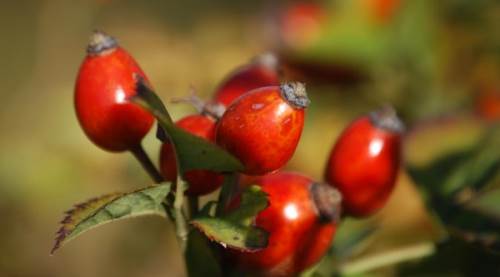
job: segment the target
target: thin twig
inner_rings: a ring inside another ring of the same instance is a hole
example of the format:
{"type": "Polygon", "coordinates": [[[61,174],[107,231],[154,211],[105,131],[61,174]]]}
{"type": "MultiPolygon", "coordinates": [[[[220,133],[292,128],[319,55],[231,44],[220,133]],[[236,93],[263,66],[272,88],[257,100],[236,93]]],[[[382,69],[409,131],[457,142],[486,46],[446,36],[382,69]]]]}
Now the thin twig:
{"type": "Polygon", "coordinates": [[[129,150],[139,162],[156,184],[158,184],[164,181],[164,179],[161,175],[160,173],[154,165],[142,146],[143,145],[139,144],[134,147],[133,147],[129,150]]]}
{"type": "Polygon", "coordinates": [[[227,206],[230,200],[233,197],[237,190],[237,184],[239,177],[239,173],[235,172],[228,174],[225,175],[224,180],[219,196],[218,203],[216,211],[216,215],[218,216],[222,214],[227,206]]]}
{"type": "Polygon", "coordinates": [[[183,211],[184,191],[185,185],[180,177],[177,177],[175,184],[176,190],[174,204],[175,221],[176,229],[176,235],[182,251],[184,253],[186,249],[187,240],[188,234],[188,228],[185,215],[183,211]]]}
{"type": "Polygon", "coordinates": [[[199,197],[195,196],[189,196],[188,198],[189,206],[189,210],[191,218],[193,218],[198,213],[199,209],[199,197]]]}

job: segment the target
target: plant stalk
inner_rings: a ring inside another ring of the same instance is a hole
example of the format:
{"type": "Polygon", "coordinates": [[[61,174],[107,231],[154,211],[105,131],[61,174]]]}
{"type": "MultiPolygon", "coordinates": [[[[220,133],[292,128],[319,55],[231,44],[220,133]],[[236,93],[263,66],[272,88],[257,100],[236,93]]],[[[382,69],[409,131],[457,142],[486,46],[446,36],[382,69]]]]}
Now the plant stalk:
{"type": "Polygon", "coordinates": [[[186,219],[185,215],[183,211],[183,206],[184,196],[185,184],[179,176],[176,180],[175,184],[174,184],[176,188],[174,204],[175,223],[176,229],[176,235],[180,246],[183,253],[185,253],[187,243],[188,233],[188,228],[186,219]]]}
{"type": "Polygon", "coordinates": [[[237,183],[239,178],[239,173],[235,172],[228,174],[225,175],[224,180],[219,196],[218,203],[216,211],[216,215],[218,216],[222,215],[229,202],[237,191],[238,185],[237,187],[237,183]]]}
{"type": "Polygon", "coordinates": [[[156,184],[158,184],[164,181],[164,179],[161,175],[157,168],[154,165],[142,146],[142,144],[138,144],[129,150],[139,162],[151,178],[156,184]]]}
{"type": "Polygon", "coordinates": [[[195,196],[189,196],[188,199],[189,206],[189,210],[191,218],[193,218],[198,213],[199,209],[199,197],[195,196]]]}

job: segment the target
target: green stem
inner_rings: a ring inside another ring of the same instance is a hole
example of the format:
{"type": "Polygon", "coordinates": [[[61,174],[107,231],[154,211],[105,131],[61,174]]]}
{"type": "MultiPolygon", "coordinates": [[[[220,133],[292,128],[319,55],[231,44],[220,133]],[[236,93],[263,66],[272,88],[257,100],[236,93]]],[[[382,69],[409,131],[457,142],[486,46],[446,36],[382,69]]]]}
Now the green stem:
{"type": "Polygon", "coordinates": [[[218,216],[222,214],[230,201],[236,192],[238,187],[237,182],[239,178],[239,173],[235,172],[228,174],[225,175],[224,180],[219,196],[218,203],[216,211],[216,215],[218,216]]]}
{"type": "Polygon", "coordinates": [[[147,173],[148,173],[152,180],[157,184],[163,182],[164,180],[160,173],[154,165],[142,146],[143,145],[139,143],[139,144],[133,147],[129,150],[139,162],[147,173]]]}
{"type": "Polygon", "coordinates": [[[199,197],[195,196],[189,196],[188,199],[189,205],[189,209],[191,218],[193,218],[198,213],[199,209],[199,197]]]}
{"type": "Polygon", "coordinates": [[[175,191],[174,210],[175,218],[176,234],[179,244],[183,253],[185,252],[187,243],[188,232],[188,228],[186,219],[185,215],[183,211],[183,207],[184,195],[185,185],[180,177],[178,177],[175,182],[176,192],[175,191]]]}

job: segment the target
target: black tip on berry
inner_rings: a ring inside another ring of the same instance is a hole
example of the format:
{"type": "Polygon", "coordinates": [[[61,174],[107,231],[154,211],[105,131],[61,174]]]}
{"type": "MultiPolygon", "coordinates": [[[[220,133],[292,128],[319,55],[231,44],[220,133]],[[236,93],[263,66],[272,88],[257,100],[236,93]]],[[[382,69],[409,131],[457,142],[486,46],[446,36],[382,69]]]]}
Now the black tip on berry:
{"type": "Polygon", "coordinates": [[[372,112],[369,115],[370,119],[373,124],[379,128],[386,130],[390,132],[399,133],[403,133],[405,129],[404,123],[398,117],[395,110],[392,106],[386,105],[380,109],[372,112]]]}
{"type": "Polygon", "coordinates": [[[309,99],[306,92],[305,84],[298,82],[288,82],[280,85],[280,89],[282,97],[295,108],[303,109],[307,107],[310,103],[309,99]]]}
{"type": "Polygon", "coordinates": [[[252,63],[258,64],[263,66],[272,70],[277,70],[279,65],[279,61],[278,57],[275,53],[271,52],[265,52],[259,55],[258,55],[252,59],[252,63]]]}
{"type": "Polygon", "coordinates": [[[319,220],[323,222],[337,222],[340,220],[341,210],[341,205],[342,197],[340,192],[336,189],[326,184],[318,183],[313,183],[310,188],[310,192],[315,206],[318,212],[319,220]]]}
{"type": "Polygon", "coordinates": [[[103,52],[114,49],[118,46],[118,44],[117,40],[113,37],[101,31],[97,30],[96,29],[90,37],[89,42],[87,48],[87,53],[90,55],[101,55],[103,52]]]}

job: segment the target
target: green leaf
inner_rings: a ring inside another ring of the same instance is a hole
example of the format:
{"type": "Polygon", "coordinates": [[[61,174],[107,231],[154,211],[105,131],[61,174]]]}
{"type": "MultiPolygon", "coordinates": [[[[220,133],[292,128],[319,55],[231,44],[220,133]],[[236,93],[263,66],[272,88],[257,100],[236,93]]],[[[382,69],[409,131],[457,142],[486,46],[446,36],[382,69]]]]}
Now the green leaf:
{"type": "Polygon", "coordinates": [[[212,201],[208,201],[199,212],[198,214],[203,217],[211,216],[215,206],[216,206],[218,202],[214,200],[210,200],[212,201]]]}
{"type": "Polygon", "coordinates": [[[446,156],[426,167],[418,169],[412,168],[409,172],[415,180],[424,187],[428,194],[428,202],[434,210],[448,232],[452,237],[460,239],[468,243],[480,246],[484,248],[500,250],[500,221],[498,195],[494,189],[489,191],[485,189],[494,184],[500,175],[500,150],[499,129],[492,128],[477,145],[467,150],[453,153],[446,156]]]}
{"type": "Polygon", "coordinates": [[[117,220],[141,216],[154,215],[165,217],[166,213],[162,203],[170,189],[170,184],[161,184],[161,185],[145,188],[128,193],[118,193],[106,195],[92,199],[80,204],[75,205],[74,208],[66,212],[66,217],[61,221],[62,225],[58,231],[54,246],[51,252],[51,254],[66,243],[85,232],[100,225],[117,220]]]}
{"type": "Polygon", "coordinates": [[[186,260],[186,265],[189,277],[222,276],[222,272],[219,263],[215,257],[209,244],[210,243],[200,232],[196,230],[192,230],[189,235],[187,245],[185,256],[186,260]]]}
{"type": "Polygon", "coordinates": [[[496,176],[500,169],[500,140],[497,139],[500,135],[500,128],[493,129],[482,138],[477,145],[467,149],[450,153],[436,160],[427,166],[419,168],[408,165],[408,170],[411,176],[425,191],[441,201],[441,198],[453,197],[463,189],[470,189],[474,191],[478,191],[486,185],[496,176]]]}
{"type": "Polygon", "coordinates": [[[174,146],[179,164],[179,169],[182,174],[193,169],[205,169],[217,172],[228,172],[241,171],[244,167],[236,158],[218,146],[199,137],[195,136],[176,126],[172,122],[171,118],[162,102],[155,93],[140,80],[137,85],[138,95],[130,99],[144,108],[153,114],[158,121],[159,125],[164,131],[174,146]]]}
{"type": "Polygon", "coordinates": [[[244,191],[241,197],[241,202],[238,208],[226,214],[219,218],[213,217],[199,217],[190,222],[210,239],[224,246],[243,251],[256,251],[266,247],[267,243],[268,234],[265,230],[252,226],[251,223],[257,214],[268,206],[267,195],[263,192],[259,186],[251,186],[244,191]]]}
{"type": "Polygon", "coordinates": [[[466,160],[472,156],[473,150],[469,149],[464,151],[448,154],[435,160],[429,165],[422,167],[415,167],[411,165],[406,166],[409,174],[414,181],[427,193],[431,195],[434,194],[439,194],[440,188],[444,181],[446,176],[450,175],[453,170],[466,160]]]}
{"type": "Polygon", "coordinates": [[[443,184],[440,190],[445,195],[452,194],[467,186],[472,186],[474,190],[478,190],[485,186],[491,178],[495,176],[500,169],[500,144],[494,143],[487,143],[482,145],[465,161],[454,169],[443,184]]]}
{"type": "Polygon", "coordinates": [[[483,193],[468,204],[468,206],[485,214],[498,219],[500,222],[500,188],[494,190],[483,193]]]}
{"type": "Polygon", "coordinates": [[[249,187],[248,187],[241,197],[241,202],[239,208],[230,213],[225,216],[225,219],[234,222],[247,226],[251,224],[251,222],[255,216],[260,211],[264,209],[268,206],[267,194],[261,190],[260,186],[254,185],[249,187]]]}
{"type": "Polygon", "coordinates": [[[182,173],[195,169],[205,169],[217,172],[231,172],[244,170],[242,164],[235,158],[220,147],[201,138],[193,135],[173,125],[169,126],[170,125],[161,124],[168,134],[176,149],[180,165],[180,169],[182,173]]]}
{"type": "Polygon", "coordinates": [[[264,248],[267,244],[267,233],[263,230],[258,228],[245,226],[226,220],[217,218],[199,218],[192,221],[193,225],[200,230],[210,239],[220,244],[224,247],[228,247],[244,251],[256,251],[264,248]]]}
{"type": "Polygon", "coordinates": [[[484,251],[484,249],[476,247],[457,239],[451,239],[437,245],[436,252],[432,255],[420,260],[414,260],[400,265],[394,276],[484,276],[498,276],[498,255],[495,255],[488,251],[484,251]]]}
{"type": "Polygon", "coordinates": [[[335,235],[335,239],[331,249],[335,258],[342,260],[343,259],[347,259],[361,250],[367,247],[367,242],[377,229],[377,228],[372,221],[363,221],[351,219],[347,218],[342,221],[335,235]]]}

